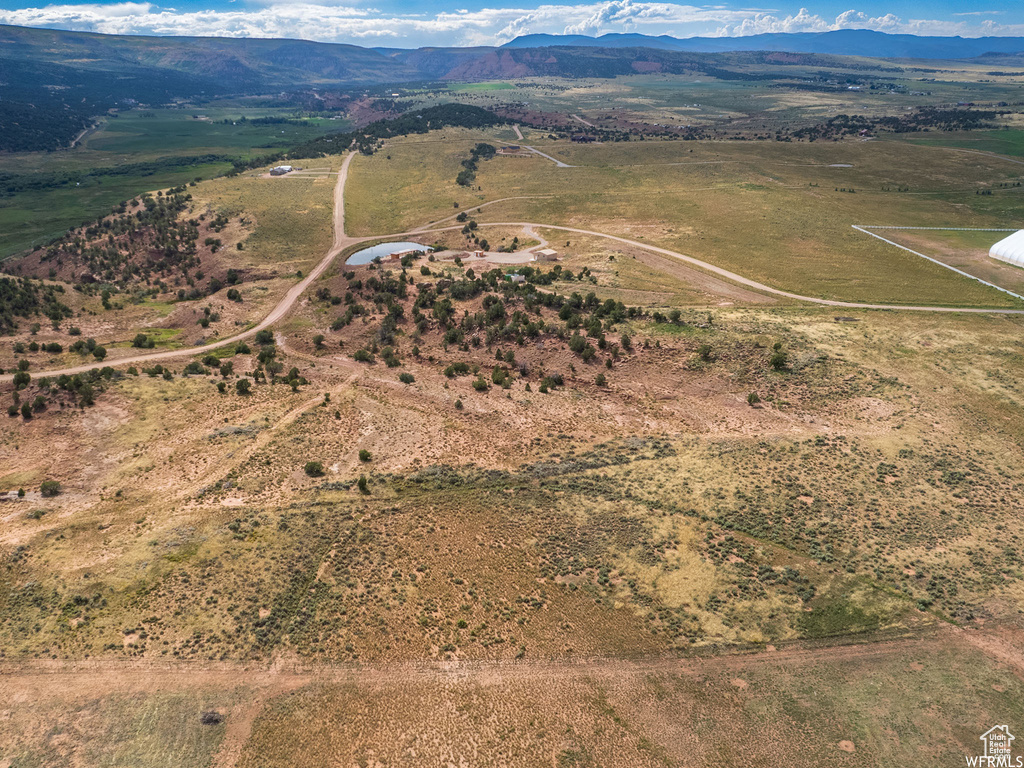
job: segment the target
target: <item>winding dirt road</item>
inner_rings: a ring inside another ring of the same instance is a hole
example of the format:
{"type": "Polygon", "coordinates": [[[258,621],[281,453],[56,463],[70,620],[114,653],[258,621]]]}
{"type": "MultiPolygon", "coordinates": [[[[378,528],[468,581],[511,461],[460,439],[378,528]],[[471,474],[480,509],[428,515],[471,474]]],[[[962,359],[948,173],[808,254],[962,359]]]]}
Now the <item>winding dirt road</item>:
{"type": "MultiPolygon", "coordinates": [[[[570,227],[529,222],[479,222],[478,227],[505,227],[542,228],[604,238],[680,260],[736,283],[759,291],[804,302],[835,307],[859,309],[923,311],[932,312],[1024,315],[1024,309],[970,308],[931,306],[917,306],[847,302],[800,295],[771,287],[696,258],[646,243],[600,232],[570,227]]],[[[436,229],[423,229],[387,236],[392,237],[408,236],[460,229],[462,227],[445,227],[436,229]]]]}
{"type": "MultiPolygon", "coordinates": [[[[354,156],[350,153],[342,163],[335,189],[334,202],[334,240],[331,248],[313,270],[289,290],[281,300],[261,322],[248,330],[201,346],[142,354],[65,368],[34,372],[34,376],[52,376],[80,374],[104,365],[117,366],[148,363],[184,357],[191,357],[233,344],[252,337],[257,333],[284,318],[309,285],[327,269],[339,253],[349,246],[371,238],[353,238],[346,236],[344,228],[344,188],[349,167],[354,156]]],[[[2,375],[0,382],[12,381],[14,375],[2,375]]]]}
{"type": "MultiPolygon", "coordinates": [[[[319,278],[341,252],[349,246],[369,241],[413,236],[460,229],[462,225],[436,228],[425,227],[395,234],[357,237],[345,234],[344,191],[349,167],[355,155],[351,153],[346,156],[339,171],[334,196],[334,240],[331,248],[313,270],[289,290],[281,300],[261,322],[248,330],[201,346],[136,355],[104,361],[103,365],[120,366],[191,357],[247,339],[284,318],[312,282],[319,278]]],[[[603,238],[679,260],[733,282],[754,290],[802,302],[838,308],[927,312],[1014,315],[1024,315],[1024,309],[968,308],[933,306],[915,306],[850,302],[806,296],[775,288],[690,256],[664,248],[618,236],[591,230],[534,222],[480,222],[479,227],[518,227],[527,229],[542,228],[603,238]]],[[[98,368],[97,362],[72,367],[34,372],[34,376],[74,375],[98,368]]],[[[13,374],[0,375],[0,382],[12,381],[13,374]]],[[[490,203],[472,207],[479,208],[490,203]]]]}

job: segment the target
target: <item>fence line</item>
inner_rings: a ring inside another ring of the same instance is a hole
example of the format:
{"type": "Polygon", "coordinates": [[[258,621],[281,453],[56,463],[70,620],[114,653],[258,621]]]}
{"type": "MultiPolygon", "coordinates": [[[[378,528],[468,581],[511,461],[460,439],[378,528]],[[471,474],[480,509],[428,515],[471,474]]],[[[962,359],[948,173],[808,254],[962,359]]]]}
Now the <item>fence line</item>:
{"type": "MultiPolygon", "coordinates": [[[[1024,296],[977,277],[933,258],[869,231],[869,227],[858,225],[850,225],[856,230],[920,257],[963,276],[1005,293],[1020,300],[1024,300],[1024,296]]],[[[901,227],[887,227],[890,229],[929,229],[931,228],[901,227]]],[[[983,230],[987,231],[1017,231],[1015,230],[983,230]]],[[[886,227],[873,227],[884,230],[886,227]]]]}

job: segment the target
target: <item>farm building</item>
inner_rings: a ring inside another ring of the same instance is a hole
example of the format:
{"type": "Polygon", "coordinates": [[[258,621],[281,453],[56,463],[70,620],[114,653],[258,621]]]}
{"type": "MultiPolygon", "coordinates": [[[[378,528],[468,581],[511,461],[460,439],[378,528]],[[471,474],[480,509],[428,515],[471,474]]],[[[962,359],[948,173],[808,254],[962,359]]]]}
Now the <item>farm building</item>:
{"type": "Polygon", "coordinates": [[[294,168],[290,165],[282,165],[274,167],[270,171],[270,175],[275,176],[281,176],[291,172],[294,168]]]}
{"type": "Polygon", "coordinates": [[[557,251],[549,248],[545,248],[535,252],[535,260],[540,261],[553,261],[557,260],[557,251]]]}
{"type": "Polygon", "coordinates": [[[1024,230],[1020,230],[997,242],[991,248],[989,254],[992,258],[1020,267],[1024,267],[1024,230]]]}

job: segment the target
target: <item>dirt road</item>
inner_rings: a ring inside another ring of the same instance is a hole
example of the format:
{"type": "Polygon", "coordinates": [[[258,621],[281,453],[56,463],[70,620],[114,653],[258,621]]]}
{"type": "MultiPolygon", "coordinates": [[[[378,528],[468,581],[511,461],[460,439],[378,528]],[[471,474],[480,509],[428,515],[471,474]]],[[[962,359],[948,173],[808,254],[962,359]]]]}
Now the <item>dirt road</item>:
{"type": "MultiPolygon", "coordinates": [[[[344,191],[348,170],[354,154],[349,154],[345,159],[338,174],[334,198],[334,244],[317,266],[301,281],[291,288],[285,296],[261,322],[247,331],[198,347],[144,354],[104,361],[105,365],[116,366],[146,363],[193,356],[247,339],[285,317],[301,294],[326,270],[341,251],[352,245],[368,241],[412,236],[457,229],[462,226],[417,229],[388,235],[353,237],[345,234],[344,209],[344,191]]],[[[1024,309],[998,309],[919,306],[849,302],[806,296],[774,288],[712,264],[678,252],[622,237],[591,230],[534,222],[489,222],[478,224],[483,227],[543,228],[604,238],[682,261],[745,287],[777,296],[814,304],[840,308],[952,313],[1024,315],[1024,309]]],[[[34,372],[35,376],[73,375],[94,369],[99,366],[94,363],[67,368],[34,372]]],[[[554,158],[529,148],[563,167],[571,167],[554,158]]],[[[13,374],[0,375],[0,382],[12,381],[13,374]]],[[[501,201],[492,201],[473,207],[478,208],[501,201]]]]}
{"type": "Polygon", "coordinates": [[[426,661],[382,664],[364,663],[340,664],[305,662],[290,654],[282,654],[270,662],[258,662],[91,659],[81,660],[26,659],[0,661],[0,708],[17,706],[17,701],[50,702],[65,708],[74,708],[76,702],[99,696],[141,696],[200,688],[207,690],[246,690],[246,694],[226,714],[228,729],[212,764],[226,768],[236,764],[265,705],[277,697],[311,685],[347,685],[361,691],[393,692],[425,684],[447,696],[461,687],[474,689],[474,695],[552,686],[569,681],[595,681],[610,691],[654,675],[681,675],[693,680],[733,678],[738,689],[746,686],[744,678],[763,669],[783,669],[785,675],[816,675],[823,664],[855,673],[870,664],[903,666],[911,653],[920,656],[952,647],[980,651],[1020,680],[1023,674],[1017,635],[1004,636],[987,632],[936,625],[896,639],[875,638],[837,644],[798,642],[776,649],[770,646],[758,651],[728,650],[707,655],[663,656],[629,659],[613,657],[523,661],[426,661]]]}
{"type": "MultiPolygon", "coordinates": [[[[286,316],[298,298],[305,292],[306,288],[328,268],[340,252],[351,245],[362,242],[372,238],[355,238],[346,236],[344,226],[344,188],[349,167],[355,154],[349,154],[345,159],[338,174],[334,198],[334,240],[331,248],[313,270],[289,290],[281,300],[260,323],[246,331],[200,346],[131,356],[66,368],[34,372],[35,377],[79,374],[92,370],[102,365],[117,366],[137,364],[149,364],[166,360],[191,357],[233,344],[252,337],[258,332],[274,324],[286,316]]],[[[13,374],[0,376],[0,383],[14,379],[13,374]]]]}
{"type": "MultiPolygon", "coordinates": [[[[604,238],[680,260],[752,289],[795,300],[827,306],[857,309],[898,310],[955,313],[996,314],[1024,315],[1024,310],[1012,309],[965,308],[932,306],[917,306],[848,302],[811,297],[784,291],[744,277],[738,274],[687,255],[645,243],[591,230],[532,222],[489,222],[479,223],[479,227],[536,227],[604,238]]],[[[398,237],[418,234],[451,230],[460,227],[446,227],[433,230],[420,230],[392,235],[387,237],[398,237]]]]}
{"type": "Polygon", "coordinates": [[[570,168],[577,167],[565,163],[552,156],[542,152],[531,146],[523,145],[524,148],[555,163],[558,168],[570,168]]]}

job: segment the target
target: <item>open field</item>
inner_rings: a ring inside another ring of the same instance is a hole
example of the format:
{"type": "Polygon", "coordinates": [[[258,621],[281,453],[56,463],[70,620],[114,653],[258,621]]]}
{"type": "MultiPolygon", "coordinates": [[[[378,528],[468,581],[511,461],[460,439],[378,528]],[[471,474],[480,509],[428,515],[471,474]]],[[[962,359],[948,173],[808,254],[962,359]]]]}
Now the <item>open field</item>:
{"type": "Polygon", "coordinates": [[[944,133],[928,136],[903,136],[900,140],[917,145],[935,147],[947,147],[1000,154],[1018,158],[1024,158],[1024,130],[1015,129],[1013,130],[985,131],[976,131],[957,133],[944,133]]]}
{"type": "MultiPolygon", "coordinates": [[[[72,315],[34,333],[25,321],[0,347],[3,404],[12,409],[0,443],[0,766],[505,765],[509,766],[946,765],[978,752],[978,737],[995,723],[1019,723],[1024,713],[1024,317],[1020,302],[853,230],[850,224],[1013,227],[1024,167],[995,157],[892,141],[791,142],[655,141],[578,145],[526,130],[527,141],[571,168],[538,156],[482,159],[470,187],[455,180],[476,143],[514,141],[505,128],[451,129],[387,141],[375,154],[294,161],[311,175],[266,178],[264,168],[191,186],[190,216],[224,217],[223,247],[171,278],[172,289],[135,303],[69,288],[72,315]],[[396,233],[455,251],[550,244],[559,261],[513,264],[430,254],[352,268],[342,260],[355,249],[396,233]],[[15,351],[14,343],[71,342],[70,324],[111,347],[106,373],[43,378],[59,366],[89,363],[88,353],[15,351]],[[230,266],[244,272],[239,298],[179,299],[177,292],[230,266]],[[810,297],[895,305],[881,309],[819,306],[764,286],[810,297]],[[140,328],[153,335],[153,350],[129,346],[140,328]],[[642,246],[666,248],[707,262],[699,265],[642,246]],[[31,379],[13,382],[21,358],[31,379]]],[[[977,254],[994,234],[905,231],[905,243],[1010,280],[977,254]]]]}
{"type": "Polygon", "coordinates": [[[874,231],[886,238],[976,277],[1024,296],[1024,269],[989,257],[989,250],[994,244],[1011,233],[1007,232],[941,230],[879,229],[874,231]]]}
{"type": "Polygon", "coordinates": [[[536,145],[575,167],[559,168],[541,158],[495,158],[482,164],[472,190],[454,184],[460,162],[485,134],[452,134],[440,145],[434,139],[393,141],[381,152],[354,167],[348,202],[353,233],[400,232],[449,215],[455,202],[479,221],[528,221],[580,227],[637,239],[680,251],[781,289],[835,300],[1013,307],[1014,300],[851,230],[853,223],[1012,228],[1022,188],[1014,187],[1024,168],[993,157],[946,152],[936,165],[936,151],[887,142],[823,144],[688,142],[653,142],[581,146],[550,142],[536,145]],[[477,212],[472,206],[506,198],[477,212]],[[992,188],[992,195],[976,194],[992,188]]]}
{"type": "Polygon", "coordinates": [[[738,760],[754,765],[776,765],[781,758],[796,765],[855,766],[897,762],[915,767],[955,761],[976,752],[977,735],[999,719],[1020,719],[1021,682],[1012,665],[990,659],[972,645],[973,636],[948,630],[916,639],[837,648],[787,648],[748,655],[635,662],[593,659],[570,664],[530,661],[508,664],[282,667],[272,670],[228,664],[131,666],[123,664],[40,665],[32,674],[9,674],[7,696],[0,695],[0,708],[30,695],[32,705],[12,707],[1,727],[13,765],[68,764],[158,766],[172,753],[178,766],[232,765],[286,766],[323,763],[413,765],[467,762],[517,766],[610,764],[696,766],[738,760]],[[203,710],[225,715],[225,725],[198,724],[203,710]],[[44,719],[52,725],[46,734],[34,728],[44,719]]]}
{"type": "Polygon", "coordinates": [[[309,338],[332,314],[313,301],[289,323],[282,349],[311,381],[298,392],[265,384],[250,398],[218,394],[210,378],[125,379],[86,412],[47,413],[7,434],[2,448],[8,488],[61,477],[61,496],[4,502],[3,636],[8,760],[56,766],[73,754],[88,764],[152,764],[172,753],[178,765],[205,765],[211,754],[234,756],[225,765],[316,763],[334,755],[422,765],[449,744],[480,764],[544,765],[552,759],[698,766],[740,753],[764,764],[821,747],[807,765],[946,761],[968,750],[990,721],[1019,718],[1019,635],[999,631],[1019,624],[1020,450],[1020,320],[861,314],[843,324],[816,310],[716,309],[713,328],[630,328],[653,344],[615,366],[606,392],[588,385],[582,370],[563,392],[479,392],[410,357],[401,368],[417,378],[403,386],[394,371],[315,349],[309,338]],[[756,350],[784,338],[796,363],[789,374],[764,374],[756,350]],[[869,645],[802,653],[796,639],[851,635],[869,645]],[[741,658],[690,656],[688,649],[731,645],[780,648],[741,658]],[[949,619],[970,627],[980,652],[944,626],[949,619]],[[327,478],[310,479],[301,468],[313,456],[325,464],[327,478]],[[225,715],[225,726],[200,726],[197,716],[210,709],[225,715]],[[44,667],[48,658],[87,659],[82,668],[44,667]],[[714,363],[699,363],[695,351],[704,342],[717,351],[714,363]],[[361,472],[370,476],[370,495],[359,495],[353,482],[361,472]],[[742,399],[753,388],[766,405],[752,409],[742,399]],[[286,672],[293,659],[309,671],[286,672]]]}

